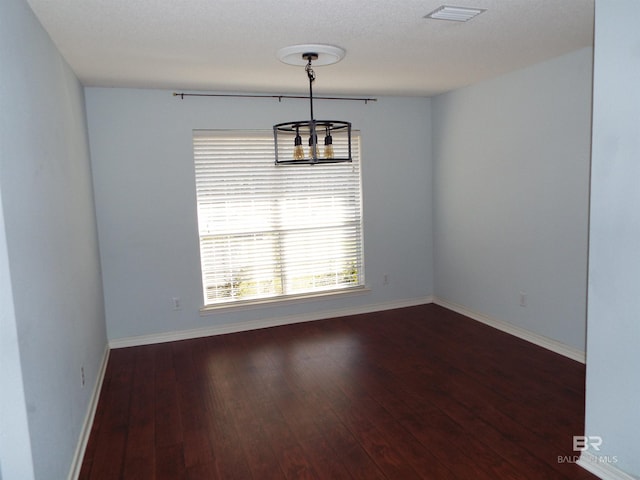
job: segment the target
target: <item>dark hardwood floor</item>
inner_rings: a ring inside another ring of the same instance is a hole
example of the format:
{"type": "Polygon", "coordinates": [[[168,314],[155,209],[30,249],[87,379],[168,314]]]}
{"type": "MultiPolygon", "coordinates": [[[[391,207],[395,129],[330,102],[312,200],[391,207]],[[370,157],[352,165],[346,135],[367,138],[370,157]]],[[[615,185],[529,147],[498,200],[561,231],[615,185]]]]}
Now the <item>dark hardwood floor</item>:
{"type": "Polygon", "coordinates": [[[84,479],[392,479],[597,479],[574,463],[573,436],[583,434],[585,367],[578,363],[432,304],[416,307],[184,341],[112,350],[80,477],[84,479]]]}

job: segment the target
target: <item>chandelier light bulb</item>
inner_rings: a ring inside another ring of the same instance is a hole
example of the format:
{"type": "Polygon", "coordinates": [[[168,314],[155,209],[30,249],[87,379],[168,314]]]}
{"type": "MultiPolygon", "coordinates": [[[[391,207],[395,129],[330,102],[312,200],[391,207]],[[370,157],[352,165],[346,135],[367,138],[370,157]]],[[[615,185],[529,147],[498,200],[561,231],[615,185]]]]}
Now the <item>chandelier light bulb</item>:
{"type": "Polygon", "coordinates": [[[317,158],[317,136],[318,135],[314,134],[309,137],[309,158],[314,159],[312,158],[317,158]]]}
{"type": "Polygon", "coordinates": [[[294,140],[294,147],[293,156],[294,160],[300,160],[304,159],[304,150],[302,144],[302,140],[299,134],[298,130],[296,130],[296,136],[294,140]]]}
{"type": "Polygon", "coordinates": [[[327,128],[326,135],[324,141],[324,158],[329,159],[333,159],[334,155],[333,140],[328,129],[327,128]]]}

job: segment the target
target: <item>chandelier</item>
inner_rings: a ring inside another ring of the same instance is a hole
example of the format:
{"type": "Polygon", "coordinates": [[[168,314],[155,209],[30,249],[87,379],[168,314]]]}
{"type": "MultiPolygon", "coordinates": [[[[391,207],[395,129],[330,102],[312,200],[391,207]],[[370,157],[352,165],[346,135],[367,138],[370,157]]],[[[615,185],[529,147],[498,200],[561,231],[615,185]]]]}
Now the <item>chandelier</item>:
{"type": "Polygon", "coordinates": [[[309,95],[310,115],[309,120],[287,122],[274,125],[275,165],[296,165],[305,164],[309,165],[333,163],[351,162],[351,122],[335,120],[316,120],[314,116],[313,101],[313,83],[316,77],[311,63],[316,61],[318,65],[327,65],[339,61],[344,55],[344,50],[330,45],[300,45],[281,49],[278,54],[283,62],[294,65],[305,65],[305,70],[309,83],[309,95]]]}

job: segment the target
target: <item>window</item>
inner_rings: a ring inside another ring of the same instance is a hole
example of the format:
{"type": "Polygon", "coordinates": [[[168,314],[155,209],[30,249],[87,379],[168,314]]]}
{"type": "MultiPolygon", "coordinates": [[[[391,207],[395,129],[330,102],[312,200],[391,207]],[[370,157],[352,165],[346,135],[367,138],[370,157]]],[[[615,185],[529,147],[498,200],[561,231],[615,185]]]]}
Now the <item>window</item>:
{"type": "MultiPolygon", "coordinates": [[[[272,131],[243,131],[195,130],[193,137],[201,262],[205,307],[237,301],[271,298],[347,289],[364,285],[362,242],[361,184],[359,150],[359,132],[353,132],[352,145],[353,163],[306,166],[274,166],[273,135],[272,131]]],[[[347,146],[333,145],[336,150],[347,146]]]]}

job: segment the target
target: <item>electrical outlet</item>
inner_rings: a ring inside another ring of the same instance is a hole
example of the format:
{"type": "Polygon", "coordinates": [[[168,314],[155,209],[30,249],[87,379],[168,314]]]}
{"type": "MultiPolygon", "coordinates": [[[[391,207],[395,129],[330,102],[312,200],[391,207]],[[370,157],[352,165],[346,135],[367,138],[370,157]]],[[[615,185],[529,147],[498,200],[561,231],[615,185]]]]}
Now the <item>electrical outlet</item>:
{"type": "Polygon", "coordinates": [[[179,297],[173,297],[172,300],[172,304],[173,310],[181,310],[182,307],[181,300],[179,297]]]}
{"type": "Polygon", "coordinates": [[[383,285],[388,285],[390,280],[388,274],[384,274],[383,279],[383,285]]]}
{"type": "Polygon", "coordinates": [[[527,305],[527,293],[522,291],[520,293],[520,306],[522,307],[526,307],[527,305]]]}

